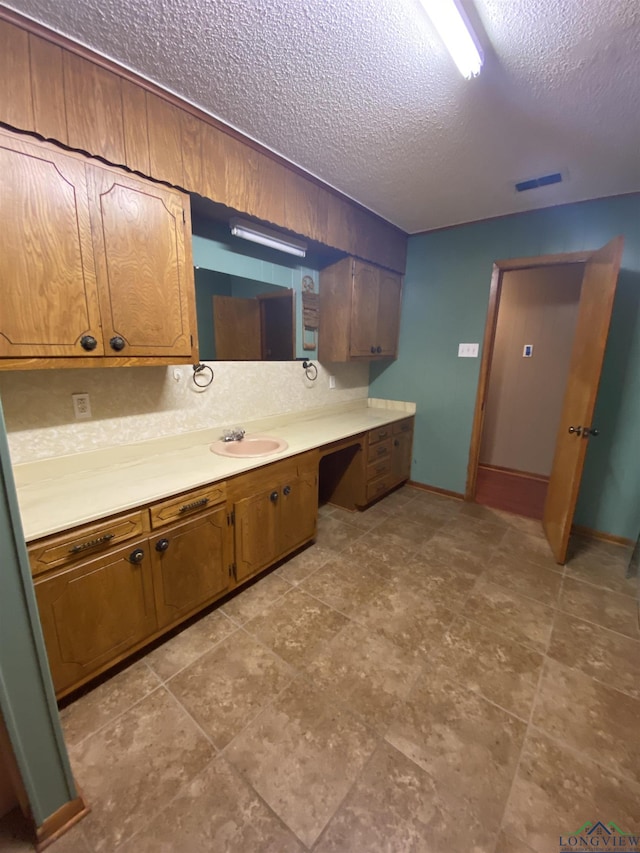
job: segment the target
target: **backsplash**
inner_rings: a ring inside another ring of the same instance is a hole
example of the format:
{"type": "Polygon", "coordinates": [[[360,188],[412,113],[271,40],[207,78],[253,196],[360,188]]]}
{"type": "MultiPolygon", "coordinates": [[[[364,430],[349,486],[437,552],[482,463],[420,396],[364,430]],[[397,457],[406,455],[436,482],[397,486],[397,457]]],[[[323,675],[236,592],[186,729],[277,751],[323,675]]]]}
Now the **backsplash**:
{"type": "Polygon", "coordinates": [[[190,366],[67,370],[19,371],[0,374],[0,391],[13,464],[136,442],[167,435],[212,427],[226,427],[261,418],[322,407],[368,397],[369,364],[337,364],[328,369],[318,364],[318,376],[315,382],[307,380],[301,362],[211,362],[215,380],[202,392],[194,387],[190,366]],[[90,394],[92,420],[75,421],[71,395],[78,392],[90,394]],[[329,373],[336,377],[336,389],[329,389],[329,373]]]}

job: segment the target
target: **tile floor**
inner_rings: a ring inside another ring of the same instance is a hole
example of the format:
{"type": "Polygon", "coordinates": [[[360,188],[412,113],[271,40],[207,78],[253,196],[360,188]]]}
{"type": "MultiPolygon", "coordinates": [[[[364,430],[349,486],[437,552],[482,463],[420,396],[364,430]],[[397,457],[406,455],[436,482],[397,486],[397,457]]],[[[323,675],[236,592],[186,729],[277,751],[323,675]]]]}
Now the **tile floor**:
{"type": "MultiPolygon", "coordinates": [[[[575,831],[587,820],[606,819],[627,830],[640,830],[640,643],[635,583],[624,578],[630,552],[614,545],[579,542],[565,570],[553,564],[536,522],[405,487],[359,516],[328,507],[321,509],[318,542],[63,710],[62,719],[77,780],[92,808],[91,814],[51,848],[52,853],[203,853],[295,853],[440,853],[556,853],[559,835],[575,831]]],[[[6,830],[0,849],[18,851],[29,849],[6,830]]]]}

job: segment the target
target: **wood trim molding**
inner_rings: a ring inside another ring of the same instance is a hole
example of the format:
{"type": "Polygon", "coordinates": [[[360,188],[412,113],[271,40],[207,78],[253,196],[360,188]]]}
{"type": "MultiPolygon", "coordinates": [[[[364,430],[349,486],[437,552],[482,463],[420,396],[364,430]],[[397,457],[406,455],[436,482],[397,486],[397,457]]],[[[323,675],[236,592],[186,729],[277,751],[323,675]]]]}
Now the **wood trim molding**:
{"type": "Polygon", "coordinates": [[[586,263],[593,254],[592,249],[579,252],[497,260],[493,266],[486,323],[482,351],[482,356],[474,414],[468,461],[465,499],[471,501],[475,498],[477,476],[487,393],[494,347],[503,274],[509,271],[567,264],[586,263]]]}
{"type": "Polygon", "coordinates": [[[85,46],[47,27],[16,11],[0,5],[0,19],[20,27],[24,30],[68,51],[101,67],[161,98],[265,156],[352,206],[362,211],[403,237],[407,238],[407,233],[381,216],[281,155],[219,119],[146,78],[85,46]]]}
{"type": "Polygon", "coordinates": [[[518,258],[499,260],[494,263],[502,272],[533,268],[566,264],[577,263],[584,263],[588,261],[594,252],[591,251],[581,251],[579,252],[547,255],[543,256],[518,258]]]}
{"type": "Polygon", "coordinates": [[[479,459],[483,425],[484,421],[484,412],[494,345],[498,314],[499,300],[502,283],[502,269],[495,263],[493,266],[482,350],[482,357],[475,405],[467,471],[467,479],[465,491],[465,500],[473,500],[476,490],[477,470],[479,459]]]}
{"type": "Polygon", "coordinates": [[[451,498],[462,501],[465,500],[465,496],[461,493],[412,480],[407,481],[407,485],[412,486],[418,489],[451,498]]]}
{"type": "Polygon", "coordinates": [[[632,547],[635,545],[635,540],[611,534],[606,532],[583,526],[573,524],[571,530],[572,534],[582,537],[602,541],[621,546],[632,547]]]}
{"type": "Polygon", "coordinates": [[[36,830],[36,842],[35,849],[39,853],[56,841],[85,816],[89,813],[90,809],[81,795],[76,798],[66,803],[44,821],[36,830]]]}

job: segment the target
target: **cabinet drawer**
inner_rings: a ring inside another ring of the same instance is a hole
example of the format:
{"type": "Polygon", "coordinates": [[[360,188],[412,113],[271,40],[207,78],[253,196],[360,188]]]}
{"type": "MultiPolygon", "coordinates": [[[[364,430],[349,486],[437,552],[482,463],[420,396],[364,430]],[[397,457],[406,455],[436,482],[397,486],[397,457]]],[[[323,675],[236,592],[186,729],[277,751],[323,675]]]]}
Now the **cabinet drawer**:
{"type": "Polygon", "coordinates": [[[55,568],[69,564],[83,557],[97,555],[115,545],[148,531],[149,527],[146,510],[139,510],[122,516],[82,527],[36,542],[29,546],[28,551],[32,572],[34,576],[55,568]]]}
{"type": "Polygon", "coordinates": [[[392,483],[390,475],[385,475],[374,480],[367,484],[366,493],[366,502],[368,503],[383,495],[390,490],[392,483]]]}
{"type": "Polygon", "coordinates": [[[393,435],[396,435],[413,431],[413,425],[414,419],[411,417],[404,420],[397,422],[392,425],[392,429],[393,435]]]}
{"type": "Polygon", "coordinates": [[[368,443],[370,447],[375,444],[390,438],[392,434],[392,429],[391,425],[387,425],[368,431],[368,443]]]}
{"type": "Polygon", "coordinates": [[[152,506],[150,510],[152,530],[173,522],[189,517],[194,514],[212,507],[225,501],[227,496],[226,483],[221,483],[193,491],[152,506]]]}
{"type": "Polygon", "coordinates": [[[392,446],[392,440],[390,436],[389,438],[378,442],[372,446],[369,446],[368,450],[367,461],[368,466],[373,465],[373,463],[384,458],[390,457],[392,446]]]}
{"type": "Polygon", "coordinates": [[[367,482],[369,483],[377,478],[385,476],[389,474],[391,470],[391,457],[387,455],[370,463],[367,468],[367,482]]]}

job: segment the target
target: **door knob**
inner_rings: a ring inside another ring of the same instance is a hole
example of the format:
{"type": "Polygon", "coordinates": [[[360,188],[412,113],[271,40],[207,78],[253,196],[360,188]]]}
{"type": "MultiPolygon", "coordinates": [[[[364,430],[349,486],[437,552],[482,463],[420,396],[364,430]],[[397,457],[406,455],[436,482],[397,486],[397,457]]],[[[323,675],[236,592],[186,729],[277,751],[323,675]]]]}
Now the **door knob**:
{"type": "Polygon", "coordinates": [[[571,426],[567,429],[570,434],[574,434],[578,436],[580,436],[582,432],[582,427],[580,426],[577,427],[571,426]]]}
{"type": "Polygon", "coordinates": [[[273,503],[277,502],[279,496],[277,491],[273,491],[270,495],[270,499],[273,503]]]}
{"type": "Polygon", "coordinates": [[[283,489],[283,495],[288,496],[291,492],[291,487],[290,485],[286,485],[283,489]]]}
{"type": "Polygon", "coordinates": [[[163,552],[167,550],[169,546],[169,539],[163,538],[156,543],[155,548],[157,552],[163,552]]]}
{"type": "Polygon", "coordinates": [[[120,336],[114,336],[109,341],[111,348],[116,351],[121,351],[125,346],[125,340],[120,336]]]}
{"type": "Polygon", "coordinates": [[[129,556],[129,561],[133,564],[137,564],[141,563],[144,558],[144,551],[141,549],[135,549],[129,556]]]}
{"type": "Polygon", "coordinates": [[[84,335],[80,340],[81,347],[87,351],[91,351],[97,348],[97,342],[96,338],[90,335],[84,335]]]}

